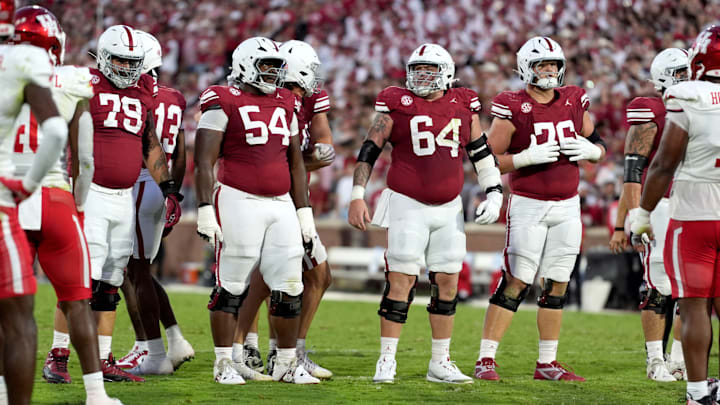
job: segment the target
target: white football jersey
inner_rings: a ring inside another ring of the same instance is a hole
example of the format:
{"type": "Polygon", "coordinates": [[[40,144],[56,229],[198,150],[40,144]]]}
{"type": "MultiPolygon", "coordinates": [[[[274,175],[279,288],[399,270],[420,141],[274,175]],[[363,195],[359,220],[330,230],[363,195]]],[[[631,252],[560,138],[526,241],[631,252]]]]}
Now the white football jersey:
{"type": "MultiPolygon", "coordinates": [[[[14,145],[15,134],[13,128],[24,101],[24,90],[26,85],[33,84],[44,87],[50,87],[53,69],[47,52],[43,49],[28,45],[0,45],[0,98],[0,137],[1,141],[0,150],[0,176],[13,176],[13,168],[11,157],[14,145]]],[[[14,202],[9,191],[1,186],[0,191],[0,205],[13,206],[14,202]]]]}
{"type": "Polygon", "coordinates": [[[720,85],[705,81],[690,81],[680,83],[669,88],[664,95],[668,120],[688,132],[688,143],[684,157],[677,169],[670,201],[670,214],[673,219],[686,221],[701,220],[720,220],[720,135],[717,131],[720,126],[720,85]]]}
{"type": "MultiPolygon", "coordinates": [[[[51,83],[53,99],[62,118],[69,123],[75,114],[78,102],[84,99],[89,99],[93,97],[93,90],[91,82],[92,76],[87,68],[81,68],[70,66],[56,67],[51,83]]],[[[29,171],[39,144],[42,142],[43,135],[34,116],[31,114],[29,104],[24,104],[15,125],[13,132],[15,136],[12,159],[15,169],[13,174],[17,177],[22,177],[29,171]]],[[[67,163],[67,157],[64,150],[57,162],[51,168],[43,179],[42,185],[46,187],[57,187],[69,190],[67,163]]]]}

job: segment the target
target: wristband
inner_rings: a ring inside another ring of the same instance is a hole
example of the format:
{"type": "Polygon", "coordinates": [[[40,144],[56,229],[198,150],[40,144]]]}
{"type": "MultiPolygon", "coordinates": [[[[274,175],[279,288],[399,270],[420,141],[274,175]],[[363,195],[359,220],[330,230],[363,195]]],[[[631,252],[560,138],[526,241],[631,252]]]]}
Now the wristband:
{"type": "Polygon", "coordinates": [[[614,227],[614,230],[617,231],[623,231],[624,233],[625,229],[624,227],[616,227],[618,226],[614,227]]]}
{"type": "Polygon", "coordinates": [[[360,199],[364,199],[365,189],[364,187],[359,185],[355,185],[352,189],[351,194],[351,201],[353,200],[360,199]]]}

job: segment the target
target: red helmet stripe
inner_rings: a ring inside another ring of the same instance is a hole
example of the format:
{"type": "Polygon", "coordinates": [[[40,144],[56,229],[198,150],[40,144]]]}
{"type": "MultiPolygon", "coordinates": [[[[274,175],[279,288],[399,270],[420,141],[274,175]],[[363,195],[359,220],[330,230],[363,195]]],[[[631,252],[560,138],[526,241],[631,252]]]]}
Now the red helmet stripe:
{"type": "Polygon", "coordinates": [[[546,42],[548,46],[550,51],[552,52],[553,51],[553,47],[552,44],[548,38],[544,37],[543,38],[546,42]]]}
{"type": "Polygon", "coordinates": [[[123,27],[126,31],[129,39],[129,50],[132,51],[134,50],[134,43],[132,34],[132,30],[127,26],[123,26],[123,27]]]}
{"type": "Polygon", "coordinates": [[[423,45],[420,49],[419,54],[419,56],[423,56],[426,46],[427,45],[423,45]]]}

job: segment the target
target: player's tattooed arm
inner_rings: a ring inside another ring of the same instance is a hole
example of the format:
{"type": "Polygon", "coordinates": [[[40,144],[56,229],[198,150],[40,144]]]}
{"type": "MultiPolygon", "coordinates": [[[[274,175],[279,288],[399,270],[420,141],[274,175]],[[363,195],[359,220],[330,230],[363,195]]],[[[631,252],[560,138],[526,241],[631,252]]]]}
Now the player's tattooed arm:
{"type": "Polygon", "coordinates": [[[142,140],[143,144],[143,155],[145,164],[154,180],[159,184],[170,179],[165,153],[159,142],[155,129],[154,116],[151,111],[148,111],[145,127],[142,140]]]}
{"type": "Polygon", "coordinates": [[[653,122],[643,123],[645,124],[632,125],[630,128],[626,137],[625,150],[625,154],[638,154],[647,157],[649,156],[657,131],[657,125],[653,122]]]}
{"type": "MultiPolygon", "coordinates": [[[[376,113],[365,141],[372,141],[381,151],[389,139],[392,131],[393,121],[389,114],[383,113],[376,113]]],[[[353,185],[365,186],[369,180],[372,170],[372,166],[370,163],[363,161],[358,161],[355,167],[353,178],[353,185]]]]}

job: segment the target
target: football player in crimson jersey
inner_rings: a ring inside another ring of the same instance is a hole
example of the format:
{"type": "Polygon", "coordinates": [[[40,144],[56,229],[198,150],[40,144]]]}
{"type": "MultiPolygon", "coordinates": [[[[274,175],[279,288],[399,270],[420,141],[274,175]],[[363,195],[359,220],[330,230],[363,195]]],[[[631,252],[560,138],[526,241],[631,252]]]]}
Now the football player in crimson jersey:
{"type": "Polygon", "coordinates": [[[567,286],[580,248],[582,228],[578,193],[579,171],[577,160],[600,161],[606,152],[602,141],[594,132],[594,125],[588,112],[589,100],[584,90],[575,86],[561,87],[567,62],[559,44],[548,37],[534,37],[526,42],[517,53],[518,73],[527,87],[521,91],[500,93],[493,99],[491,112],[494,117],[489,133],[489,143],[498,157],[500,169],[503,173],[510,173],[511,196],[508,202],[507,217],[507,233],[502,278],[491,296],[483,330],[480,353],[475,370],[476,379],[497,380],[495,357],[497,348],[519,305],[526,296],[538,272],[542,283],[542,292],[538,299],[539,356],[534,375],[536,379],[585,381],[581,377],[565,369],[556,360],[562,313],[567,294],[567,286]]]}
{"type": "Polygon", "coordinates": [[[318,238],[308,201],[307,180],[300,147],[294,95],[288,90],[277,87],[282,79],[284,61],[275,42],[262,36],[244,40],[234,51],[229,86],[211,86],[200,97],[202,114],[198,127],[195,146],[195,166],[198,207],[198,233],[216,247],[216,284],[208,304],[216,356],[214,374],[216,382],[223,384],[244,384],[246,378],[264,379],[268,378],[240,363],[232,363],[232,348],[238,310],[247,294],[248,281],[252,270],[257,266],[270,290],[271,325],[278,335],[278,355],[272,375],[273,380],[299,384],[318,383],[296,360],[296,344],[302,300],[302,268],[303,242],[315,253],[318,238]],[[217,161],[218,167],[215,186],[214,166],[217,161]]]}
{"type": "MultiPolygon", "coordinates": [[[[92,145],[93,133],[88,101],[94,94],[88,69],[69,66],[56,66],[52,83],[53,98],[63,118],[70,123],[70,149],[75,186],[73,199],[65,166],[66,156],[61,156],[42,180],[42,187],[19,205],[20,224],[26,231],[33,257],[37,254],[40,264],[56,290],[58,298],[58,311],[63,324],[67,313],[72,334],[55,332],[53,348],[49,353],[42,375],[48,382],[69,383],[71,378],[67,372],[67,361],[70,353],[68,345],[71,338],[79,354],[89,404],[120,404],[118,400],[109,398],[105,392],[98,352],[98,339],[89,305],[91,294],[88,250],[83,229],[83,208],[93,173],[92,145]]],[[[55,16],[43,7],[31,6],[19,9],[15,14],[15,33],[12,43],[34,45],[46,50],[55,65],[62,65],[65,47],[65,35],[55,16]]],[[[45,142],[45,134],[37,129],[36,120],[28,105],[24,105],[16,124],[16,136],[13,157],[16,177],[25,175],[34,159],[38,144],[45,142]]]]}
{"type": "Polygon", "coordinates": [[[652,239],[655,234],[653,215],[672,181],[669,214],[670,218],[663,251],[665,267],[672,286],[672,297],[678,299],[680,312],[683,321],[682,344],[687,370],[687,383],[686,392],[687,404],[716,404],[708,385],[708,359],[712,341],[711,307],[720,312],[720,260],[718,256],[720,236],[720,170],[718,166],[720,147],[717,141],[717,129],[720,125],[720,26],[711,26],[699,34],[689,53],[690,80],[677,84],[665,90],[666,123],[657,153],[651,163],[644,183],[639,207],[629,211],[633,243],[637,246],[643,238],[652,239]]]}
{"type": "MultiPolygon", "coordinates": [[[[136,343],[131,351],[117,362],[119,367],[126,368],[133,374],[168,374],[195,355],[193,349],[181,333],[166,293],[162,286],[150,273],[150,265],[158,251],[162,237],[168,233],[179,219],[180,207],[177,200],[171,198],[165,199],[159,187],[152,178],[147,168],[143,168],[133,188],[133,195],[135,202],[134,250],[128,264],[128,269],[122,289],[136,336],[136,343]],[[168,339],[168,351],[166,355],[159,326],[162,319],[168,339]]],[[[154,111],[157,134],[170,164],[171,176],[177,184],[182,184],[185,170],[185,152],[184,131],[182,127],[182,116],[186,106],[185,99],[179,91],[160,85],[156,99],[157,107],[154,111]]],[[[145,53],[142,72],[147,73],[157,80],[162,60],[162,47],[155,37],[143,31],[136,31],[143,42],[145,53]]]]}
{"type": "MultiPolygon", "coordinates": [[[[322,81],[319,75],[320,61],[315,51],[309,44],[295,39],[283,43],[280,47],[280,51],[286,62],[285,80],[283,86],[292,91],[296,98],[296,114],[298,118],[298,125],[302,138],[301,142],[306,171],[310,172],[332,164],[335,154],[332,144],[332,135],[327,116],[330,106],[329,98],[326,92],[320,89],[322,81]]],[[[327,379],[332,377],[332,372],[318,365],[308,357],[305,347],[305,341],[310,325],[324,293],[331,283],[331,276],[326,250],[318,238],[314,256],[307,252],[303,258],[303,301],[297,345],[297,353],[298,359],[307,371],[317,378],[327,379]]],[[[251,285],[244,307],[240,310],[233,355],[235,362],[243,361],[240,356],[245,356],[244,360],[247,366],[260,371],[263,366],[257,343],[257,309],[253,313],[252,308],[259,308],[260,299],[265,299],[270,293],[259,272],[253,271],[251,285]],[[246,336],[244,331],[250,319],[254,321],[246,336]]],[[[268,373],[272,374],[272,367],[276,353],[276,339],[274,331],[270,328],[270,348],[268,354],[268,373]]]]}
{"type": "Polygon", "coordinates": [[[414,51],[407,62],[407,88],[389,87],[379,93],[375,106],[376,116],[360,151],[354,173],[352,196],[348,216],[349,224],[363,231],[370,218],[363,194],[375,161],[386,143],[392,144],[392,159],[387,178],[388,187],[381,196],[371,223],[388,228],[388,247],[386,253],[386,284],[378,313],[380,317],[381,351],[373,381],[377,383],[393,383],[396,371],[395,355],[400,334],[407,317],[421,267],[427,267],[431,286],[431,301],[427,307],[432,333],[432,354],[426,378],[430,381],[444,383],[472,383],[472,379],[464,375],[450,359],[450,342],[458,297],[456,293],[459,275],[466,252],[463,209],[460,194],[464,181],[463,158],[460,148],[464,148],[477,173],[480,186],[486,191],[487,199],[478,206],[476,222],[485,224],[497,221],[503,200],[500,174],[477,115],[481,108],[476,92],[466,88],[452,88],[455,66],[450,54],[441,46],[434,44],[422,44],[414,51]]]}
{"type": "MultiPolygon", "coordinates": [[[[669,381],[682,380],[685,370],[680,334],[680,317],[676,319],[673,343],[668,364],[666,364],[664,355],[675,312],[675,302],[672,298],[670,280],[665,270],[663,259],[663,249],[669,217],[669,206],[670,186],[652,214],[652,223],[657,240],[652,244],[646,244],[641,254],[644,271],[643,277],[645,284],[640,308],[647,355],[646,364],[648,378],[658,381],[669,381]]],[[[615,230],[610,241],[610,247],[613,252],[622,253],[627,245],[627,236],[625,232],[625,222],[627,211],[639,206],[642,184],[647,172],[647,165],[655,155],[663,133],[666,111],[661,97],[636,97],[627,106],[626,119],[630,127],[625,142],[625,171],[623,191],[619,201],[615,222],[615,230]]],[[[656,90],[662,92],[678,82],[687,80],[689,71],[687,51],[676,48],[668,48],[659,53],[654,59],[650,67],[651,78],[656,90]]]]}
{"type": "Polygon", "coordinates": [[[44,142],[37,146],[36,156],[23,179],[12,179],[13,169],[10,148],[0,149],[0,220],[2,227],[0,234],[0,325],[2,332],[1,351],[3,355],[0,373],[0,403],[30,404],[34,376],[37,339],[37,332],[33,314],[33,301],[36,285],[28,241],[19,223],[16,204],[28,197],[38,188],[46,174],[57,161],[66,142],[68,130],[66,122],[60,115],[50,91],[53,70],[48,53],[44,49],[29,45],[8,45],[4,43],[14,35],[14,0],[0,0],[0,88],[4,89],[0,95],[0,135],[7,146],[16,138],[12,130],[25,102],[29,105],[44,136],[44,142]]]}
{"type": "Polygon", "coordinates": [[[132,253],[134,225],[134,205],[132,190],[144,163],[153,179],[157,182],[164,198],[178,200],[179,184],[170,177],[165,153],[156,135],[154,113],[156,106],[157,84],[151,76],[141,73],[145,54],[141,37],[129,26],[117,25],[109,28],[99,37],[97,55],[98,69],[91,69],[96,94],[89,104],[94,126],[94,146],[95,172],[86,203],[85,228],[91,259],[93,297],[90,306],[97,312],[100,356],[103,361],[105,379],[120,381],[145,381],[118,368],[110,351],[117,304],[120,299],[117,290],[123,284],[124,270],[132,253]]]}

